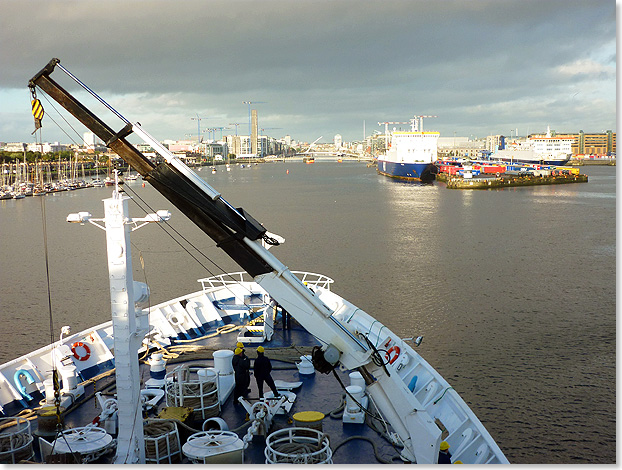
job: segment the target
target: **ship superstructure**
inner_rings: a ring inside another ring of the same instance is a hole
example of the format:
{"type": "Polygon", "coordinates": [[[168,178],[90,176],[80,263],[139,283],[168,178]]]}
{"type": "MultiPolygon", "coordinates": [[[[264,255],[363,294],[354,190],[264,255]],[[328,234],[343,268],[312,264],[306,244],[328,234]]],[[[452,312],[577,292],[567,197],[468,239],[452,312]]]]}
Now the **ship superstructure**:
{"type": "Polygon", "coordinates": [[[548,126],[546,136],[530,136],[526,141],[522,142],[513,143],[491,155],[491,159],[521,163],[552,165],[564,165],[568,162],[572,155],[572,144],[574,139],[570,137],[563,137],[553,136],[548,126]]]}

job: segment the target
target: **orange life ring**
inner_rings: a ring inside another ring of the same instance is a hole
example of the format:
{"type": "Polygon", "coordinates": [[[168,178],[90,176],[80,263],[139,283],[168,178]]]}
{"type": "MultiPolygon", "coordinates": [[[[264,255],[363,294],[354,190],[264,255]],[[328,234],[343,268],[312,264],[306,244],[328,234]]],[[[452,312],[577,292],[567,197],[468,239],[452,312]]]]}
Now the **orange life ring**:
{"type": "Polygon", "coordinates": [[[396,361],[400,354],[400,348],[394,344],[386,353],[385,359],[387,360],[389,364],[393,364],[396,361]],[[394,351],[396,355],[392,356],[392,354],[394,351]]]}
{"type": "Polygon", "coordinates": [[[75,358],[79,360],[80,361],[85,361],[89,359],[91,353],[90,349],[87,345],[82,342],[76,342],[71,346],[71,350],[73,353],[75,358]],[[82,356],[78,354],[77,350],[75,349],[79,347],[81,347],[85,350],[85,355],[82,356]]]}

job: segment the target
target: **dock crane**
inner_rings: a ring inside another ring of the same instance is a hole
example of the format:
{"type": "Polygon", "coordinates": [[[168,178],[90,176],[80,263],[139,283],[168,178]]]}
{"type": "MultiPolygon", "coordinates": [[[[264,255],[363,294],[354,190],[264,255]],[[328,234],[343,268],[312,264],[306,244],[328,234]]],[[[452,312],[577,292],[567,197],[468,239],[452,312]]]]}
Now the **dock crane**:
{"type": "Polygon", "coordinates": [[[423,118],[436,118],[439,116],[433,115],[415,115],[410,121],[413,131],[416,131],[423,132],[423,118]]]}
{"type": "Polygon", "coordinates": [[[388,125],[392,125],[409,124],[409,122],[378,122],[378,126],[383,125],[385,126],[385,130],[384,134],[387,135],[388,133],[388,125]]]}

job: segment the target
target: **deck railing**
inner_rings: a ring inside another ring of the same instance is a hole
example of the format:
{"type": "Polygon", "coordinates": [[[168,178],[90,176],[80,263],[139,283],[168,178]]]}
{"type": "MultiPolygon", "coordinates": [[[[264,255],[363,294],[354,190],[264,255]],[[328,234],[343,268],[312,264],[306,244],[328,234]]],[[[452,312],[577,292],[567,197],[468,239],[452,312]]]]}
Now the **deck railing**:
{"type": "MultiPolygon", "coordinates": [[[[243,271],[241,272],[227,273],[197,280],[202,284],[203,291],[209,291],[229,285],[248,283],[254,282],[251,276],[243,271]]],[[[307,285],[330,290],[330,286],[334,281],[334,280],[324,275],[310,272],[296,271],[292,271],[292,273],[307,285]]]]}

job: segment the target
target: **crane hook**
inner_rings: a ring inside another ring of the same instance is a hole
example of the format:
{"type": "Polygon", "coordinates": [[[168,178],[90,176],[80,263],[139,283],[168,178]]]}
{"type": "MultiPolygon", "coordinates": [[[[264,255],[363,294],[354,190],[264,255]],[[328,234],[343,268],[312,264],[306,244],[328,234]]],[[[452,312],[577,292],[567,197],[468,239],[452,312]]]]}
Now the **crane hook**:
{"type": "Polygon", "coordinates": [[[44,114],[44,110],[42,105],[36,94],[36,90],[34,86],[30,88],[32,99],[31,103],[32,109],[32,113],[34,118],[35,126],[35,130],[31,133],[34,134],[42,127],[41,121],[42,121],[44,114]]]}

